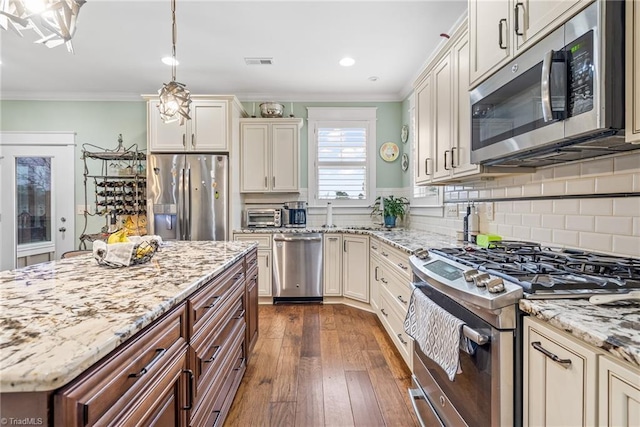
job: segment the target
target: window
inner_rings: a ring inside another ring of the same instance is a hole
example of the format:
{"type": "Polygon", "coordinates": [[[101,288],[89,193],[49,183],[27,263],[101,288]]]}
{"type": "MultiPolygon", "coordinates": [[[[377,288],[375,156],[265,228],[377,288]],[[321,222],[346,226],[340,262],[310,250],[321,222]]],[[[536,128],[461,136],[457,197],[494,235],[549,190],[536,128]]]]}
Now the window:
{"type": "Polygon", "coordinates": [[[334,201],[339,205],[364,206],[371,204],[375,194],[375,124],[376,108],[309,108],[309,184],[310,204],[317,206],[325,205],[327,201],[334,201]]]}

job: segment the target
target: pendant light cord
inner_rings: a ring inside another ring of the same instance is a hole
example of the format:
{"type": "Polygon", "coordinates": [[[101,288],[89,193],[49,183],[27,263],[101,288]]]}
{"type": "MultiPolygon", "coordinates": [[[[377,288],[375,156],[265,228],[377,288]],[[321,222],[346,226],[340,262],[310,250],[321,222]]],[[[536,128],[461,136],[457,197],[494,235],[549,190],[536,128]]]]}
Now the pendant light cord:
{"type": "Polygon", "coordinates": [[[176,4],[176,0],[171,0],[172,24],[172,55],[173,59],[172,66],[172,81],[176,81],[176,49],[177,29],[175,11],[176,4]]]}

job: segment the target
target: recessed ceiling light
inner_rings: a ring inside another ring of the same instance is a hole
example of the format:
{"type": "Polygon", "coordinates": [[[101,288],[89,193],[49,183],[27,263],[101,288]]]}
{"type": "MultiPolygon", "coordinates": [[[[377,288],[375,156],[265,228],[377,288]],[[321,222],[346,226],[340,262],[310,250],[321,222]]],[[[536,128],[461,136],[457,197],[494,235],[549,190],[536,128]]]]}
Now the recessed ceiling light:
{"type": "MultiPolygon", "coordinates": [[[[162,58],[162,62],[167,65],[172,66],[170,65],[174,65],[174,58],[170,56],[168,56],[162,58]]],[[[175,60],[175,65],[179,65],[179,61],[175,60]]]]}
{"type": "Polygon", "coordinates": [[[368,77],[368,81],[369,80],[373,82],[376,82],[379,78],[378,76],[372,76],[368,77]]]}
{"type": "Polygon", "coordinates": [[[355,64],[355,60],[353,58],[347,57],[343,57],[339,62],[340,65],[346,67],[347,67],[351,66],[355,64]]]}

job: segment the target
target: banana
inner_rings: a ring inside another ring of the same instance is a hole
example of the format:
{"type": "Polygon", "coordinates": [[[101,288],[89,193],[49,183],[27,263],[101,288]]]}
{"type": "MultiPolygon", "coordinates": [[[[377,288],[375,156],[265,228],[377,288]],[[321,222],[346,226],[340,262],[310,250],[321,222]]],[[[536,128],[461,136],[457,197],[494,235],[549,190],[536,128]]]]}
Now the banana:
{"type": "Polygon", "coordinates": [[[109,236],[107,243],[109,244],[118,243],[129,242],[129,240],[127,236],[128,233],[126,229],[121,229],[114,233],[109,236]]]}

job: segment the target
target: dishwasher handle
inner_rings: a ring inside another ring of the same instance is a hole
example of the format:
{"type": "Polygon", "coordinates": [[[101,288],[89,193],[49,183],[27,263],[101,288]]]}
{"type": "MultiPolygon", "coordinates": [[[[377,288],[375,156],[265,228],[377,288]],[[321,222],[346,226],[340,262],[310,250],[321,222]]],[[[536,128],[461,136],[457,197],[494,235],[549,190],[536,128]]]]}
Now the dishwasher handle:
{"type": "Polygon", "coordinates": [[[287,242],[300,241],[321,241],[323,237],[274,237],[274,241],[283,241],[287,242]]]}

